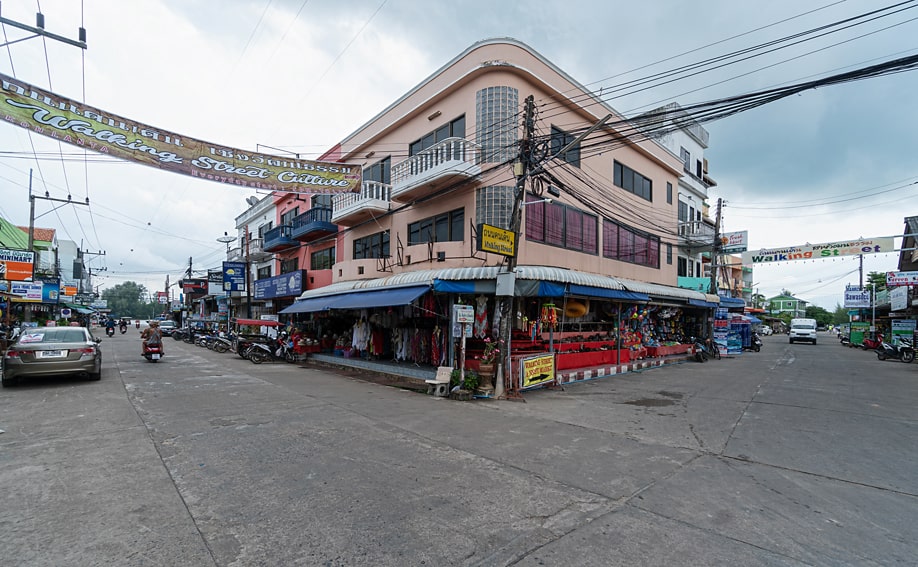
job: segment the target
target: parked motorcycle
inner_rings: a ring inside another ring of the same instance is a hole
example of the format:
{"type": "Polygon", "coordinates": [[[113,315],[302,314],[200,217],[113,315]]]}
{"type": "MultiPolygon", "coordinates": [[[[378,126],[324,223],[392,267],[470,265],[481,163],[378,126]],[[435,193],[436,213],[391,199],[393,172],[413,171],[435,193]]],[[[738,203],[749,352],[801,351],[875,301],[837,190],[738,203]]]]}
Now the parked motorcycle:
{"type": "Polygon", "coordinates": [[[151,344],[143,343],[142,348],[142,356],[147,359],[148,362],[157,362],[164,356],[162,346],[161,344],[151,344]]]}
{"type": "Polygon", "coordinates": [[[751,350],[755,352],[759,352],[763,344],[761,337],[759,336],[757,332],[753,331],[751,335],[750,342],[750,346],[744,346],[742,350],[751,350]]]}
{"type": "Polygon", "coordinates": [[[292,350],[284,343],[265,344],[261,343],[253,343],[247,354],[247,358],[255,364],[259,364],[271,360],[284,361],[292,363],[297,360],[292,350]]]}
{"type": "Polygon", "coordinates": [[[914,361],[915,357],[915,352],[911,341],[906,338],[900,338],[899,345],[895,346],[884,341],[875,351],[879,360],[896,359],[906,363],[910,363],[914,361]]]}
{"type": "Polygon", "coordinates": [[[693,338],[693,344],[694,356],[697,362],[705,362],[709,359],[714,358],[719,359],[721,358],[719,350],[711,339],[703,339],[693,338]]]}
{"type": "Polygon", "coordinates": [[[883,342],[883,334],[879,334],[874,338],[864,338],[861,347],[866,350],[875,350],[880,347],[883,342]]]}

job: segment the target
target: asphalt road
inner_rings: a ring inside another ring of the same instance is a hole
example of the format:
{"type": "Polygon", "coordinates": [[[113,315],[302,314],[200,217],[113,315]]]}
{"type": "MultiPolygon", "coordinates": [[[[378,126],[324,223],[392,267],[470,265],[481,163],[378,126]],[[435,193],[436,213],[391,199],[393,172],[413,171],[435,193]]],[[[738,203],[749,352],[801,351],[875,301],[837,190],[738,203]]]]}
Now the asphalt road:
{"type": "Polygon", "coordinates": [[[821,334],[819,345],[788,344],[786,335],[766,337],[764,351],[702,364],[687,363],[526,394],[525,401],[451,401],[370,383],[326,369],[280,364],[258,365],[167,339],[167,359],[154,365],[141,359],[136,329],[103,341],[106,362],[101,381],[40,380],[0,391],[0,555],[3,565],[400,565],[918,565],[918,363],[879,362],[873,353],[841,347],[832,335],[821,334]]]}

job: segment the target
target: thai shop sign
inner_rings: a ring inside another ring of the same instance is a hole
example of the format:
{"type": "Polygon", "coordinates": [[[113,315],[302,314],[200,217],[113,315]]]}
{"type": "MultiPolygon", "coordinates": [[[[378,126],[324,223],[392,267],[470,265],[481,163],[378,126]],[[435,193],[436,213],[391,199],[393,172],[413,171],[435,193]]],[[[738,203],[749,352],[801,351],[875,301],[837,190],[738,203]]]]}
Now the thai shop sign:
{"type": "Polygon", "coordinates": [[[844,303],[844,308],[869,308],[871,304],[870,290],[863,290],[858,286],[850,286],[845,290],[844,303]]]}
{"type": "Polygon", "coordinates": [[[887,287],[900,286],[905,286],[918,285],[918,272],[914,271],[908,272],[887,272],[886,277],[887,287]]]}
{"type": "Polygon", "coordinates": [[[296,270],[291,272],[268,278],[261,279],[254,282],[254,299],[269,299],[281,297],[287,297],[301,294],[303,290],[303,282],[305,281],[304,270],[296,270]]]}
{"type": "Polygon", "coordinates": [[[243,262],[223,262],[222,268],[223,280],[223,290],[229,292],[245,290],[246,270],[246,264],[243,262]]]}
{"type": "Polygon", "coordinates": [[[33,275],[33,270],[34,252],[17,250],[0,249],[0,280],[21,281],[31,279],[33,275]]]}
{"type": "Polygon", "coordinates": [[[898,345],[899,339],[903,337],[910,339],[911,340],[916,329],[916,320],[912,319],[895,319],[891,321],[892,344],[898,345]]]}
{"type": "Polygon", "coordinates": [[[905,311],[908,307],[908,287],[896,287],[889,290],[890,307],[892,311],[905,311]]]}
{"type": "Polygon", "coordinates": [[[483,223],[478,225],[478,233],[477,250],[497,254],[509,257],[515,256],[516,252],[516,239],[515,232],[483,223]]]}
{"type": "Polygon", "coordinates": [[[720,237],[721,251],[725,253],[737,253],[747,251],[748,245],[748,231],[726,232],[720,237]]]}
{"type": "Polygon", "coordinates": [[[768,249],[764,248],[754,251],[747,251],[742,254],[742,264],[747,265],[752,265],[764,263],[829,258],[844,256],[855,256],[863,254],[872,254],[894,252],[894,237],[878,237],[872,238],[816,244],[806,244],[802,245],[768,249]]]}
{"type": "MultiPolygon", "coordinates": [[[[359,192],[361,185],[361,166],[287,158],[241,150],[190,138],[127,119],[44,90],[9,76],[0,74],[0,116],[3,120],[32,132],[92,151],[167,171],[240,187],[291,193],[321,194],[359,192]]],[[[267,99],[253,104],[268,104],[267,99]]]]}
{"type": "Polygon", "coordinates": [[[10,290],[14,297],[12,298],[13,302],[27,302],[57,304],[59,300],[60,288],[60,280],[56,278],[45,278],[43,279],[37,279],[32,282],[10,282],[11,289],[10,290]]]}

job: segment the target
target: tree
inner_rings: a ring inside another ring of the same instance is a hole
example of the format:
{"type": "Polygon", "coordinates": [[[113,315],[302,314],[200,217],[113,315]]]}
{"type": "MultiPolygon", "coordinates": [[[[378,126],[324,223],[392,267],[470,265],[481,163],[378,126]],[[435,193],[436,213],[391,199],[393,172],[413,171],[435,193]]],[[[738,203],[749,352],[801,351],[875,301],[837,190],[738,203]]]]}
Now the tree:
{"type": "Polygon", "coordinates": [[[864,287],[865,290],[879,292],[886,290],[886,272],[869,272],[867,275],[867,283],[864,287]]]}
{"type": "Polygon", "coordinates": [[[151,312],[147,302],[148,292],[144,286],[131,281],[128,281],[102,291],[102,298],[107,301],[108,307],[113,315],[124,317],[145,317],[151,312]]]}
{"type": "Polygon", "coordinates": [[[850,318],[848,314],[848,310],[841,305],[837,303],[835,309],[833,313],[833,324],[837,325],[847,323],[849,322],[850,318]]]}
{"type": "Polygon", "coordinates": [[[821,307],[813,305],[806,308],[806,317],[814,319],[817,321],[817,326],[827,326],[833,323],[833,314],[821,307]]]}

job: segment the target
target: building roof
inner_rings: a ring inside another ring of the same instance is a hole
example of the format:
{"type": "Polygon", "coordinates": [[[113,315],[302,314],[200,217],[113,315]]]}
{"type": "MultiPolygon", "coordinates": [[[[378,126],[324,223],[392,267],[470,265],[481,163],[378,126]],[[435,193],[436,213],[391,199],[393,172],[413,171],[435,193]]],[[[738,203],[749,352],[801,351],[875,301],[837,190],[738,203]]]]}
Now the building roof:
{"type": "MultiPolygon", "coordinates": [[[[56,232],[56,229],[35,227],[33,230],[33,237],[34,241],[41,241],[50,243],[54,241],[56,232]]],[[[18,226],[18,228],[25,233],[28,239],[29,227],[18,226]]]]}
{"type": "Polygon", "coordinates": [[[0,217],[0,246],[9,249],[28,250],[28,236],[16,226],[0,217]]]}
{"type": "Polygon", "coordinates": [[[778,300],[792,300],[805,303],[808,303],[808,301],[794,297],[790,295],[784,294],[779,295],[769,298],[767,298],[767,301],[778,300]]]}

